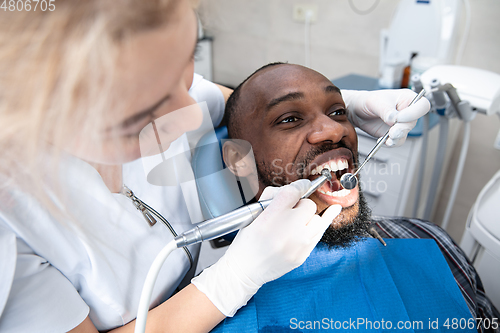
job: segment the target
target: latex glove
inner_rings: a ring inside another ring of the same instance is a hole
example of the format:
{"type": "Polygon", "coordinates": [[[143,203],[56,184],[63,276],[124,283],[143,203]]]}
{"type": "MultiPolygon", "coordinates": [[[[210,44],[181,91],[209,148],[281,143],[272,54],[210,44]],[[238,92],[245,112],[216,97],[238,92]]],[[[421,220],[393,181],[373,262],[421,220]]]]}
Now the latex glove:
{"type": "Polygon", "coordinates": [[[386,89],[388,90],[366,91],[342,90],[342,95],[347,107],[349,119],[353,125],[376,137],[382,137],[392,125],[386,145],[389,146],[400,146],[405,142],[408,132],[415,127],[417,120],[426,114],[430,109],[430,103],[426,98],[422,98],[412,106],[407,107],[417,94],[409,89],[386,89]]]}
{"type": "Polygon", "coordinates": [[[272,203],[264,211],[254,222],[239,232],[225,254],[217,263],[206,269],[197,277],[192,280],[193,284],[208,297],[215,306],[226,316],[233,316],[240,307],[245,305],[263,284],[276,279],[299,266],[304,262],[321,238],[324,232],[341,210],[341,205],[335,205],[328,208],[321,217],[315,214],[317,207],[313,200],[307,199],[299,200],[302,195],[310,186],[310,180],[299,180],[289,185],[278,188],[265,188],[260,200],[273,199],[272,203]]]}

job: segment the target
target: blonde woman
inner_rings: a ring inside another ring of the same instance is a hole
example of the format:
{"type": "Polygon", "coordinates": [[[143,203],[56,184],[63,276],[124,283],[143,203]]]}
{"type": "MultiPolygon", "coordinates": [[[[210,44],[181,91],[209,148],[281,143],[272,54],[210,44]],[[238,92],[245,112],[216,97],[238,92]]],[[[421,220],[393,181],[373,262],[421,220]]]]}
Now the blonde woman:
{"type": "MultiPolygon", "coordinates": [[[[84,1],[69,0],[56,2],[45,11],[17,7],[0,11],[0,167],[0,332],[132,332],[140,294],[148,269],[159,250],[173,238],[172,231],[161,223],[153,224],[143,209],[137,210],[137,197],[165,219],[177,233],[192,228],[189,206],[196,206],[196,198],[187,201],[182,184],[155,187],[147,182],[139,159],[142,149],[139,138],[141,131],[156,119],[175,114],[165,125],[175,129],[177,135],[171,137],[164,148],[182,146],[187,139],[181,134],[193,128],[195,110],[188,107],[196,103],[187,92],[193,81],[192,64],[197,28],[193,2],[186,0],[154,0],[84,1]],[[123,191],[124,181],[134,193],[123,191]]],[[[339,210],[332,206],[320,217],[312,200],[298,200],[310,182],[302,180],[279,190],[267,189],[262,196],[277,199],[254,223],[240,233],[221,260],[200,275],[195,282],[178,291],[184,278],[189,280],[199,247],[194,246],[172,253],[163,267],[154,290],[147,323],[147,332],[207,332],[225,317],[233,315],[263,284],[288,272],[304,261],[339,210]]],[[[365,97],[357,99],[352,122],[379,123],[379,117],[387,118],[411,100],[412,95],[407,93],[378,96],[393,107],[372,112],[365,107],[365,97]]],[[[422,105],[405,113],[408,124],[393,135],[394,143],[403,140],[416,119],[428,110],[428,106],[422,105]]],[[[222,119],[221,111],[210,110],[214,119],[222,119]]],[[[222,105],[221,90],[211,92],[222,105]]]]}

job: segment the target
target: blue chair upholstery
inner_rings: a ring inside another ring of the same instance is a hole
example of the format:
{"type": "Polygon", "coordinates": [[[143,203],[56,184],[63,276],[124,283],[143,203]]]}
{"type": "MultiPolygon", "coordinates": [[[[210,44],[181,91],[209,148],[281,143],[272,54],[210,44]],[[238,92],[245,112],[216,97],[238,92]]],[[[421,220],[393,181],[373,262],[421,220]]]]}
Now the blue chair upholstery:
{"type": "Polygon", "coordinates": [[[222,158],[222,148],[224,141],[228,139],[227,127],[218,127],[215,132],[210,132],[204,135],[199,141],[195,149],[192,160],[192,166],[195,176],[197,189],[203,215],[205,219],[210,219],[224,214],[242,206],[246,203],[242,194],[240,185],[236,177],[226,166],[222,158]]]}

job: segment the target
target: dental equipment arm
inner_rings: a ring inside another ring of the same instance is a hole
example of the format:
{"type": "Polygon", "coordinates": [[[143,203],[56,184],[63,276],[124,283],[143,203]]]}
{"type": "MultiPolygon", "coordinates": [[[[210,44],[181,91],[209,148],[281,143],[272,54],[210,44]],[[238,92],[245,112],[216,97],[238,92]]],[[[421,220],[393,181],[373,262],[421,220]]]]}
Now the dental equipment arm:
{"type": "MultiPolygon", "coordinates": [[[[441,226],[445,230],[446,230],[458,190],[464,167],[470,139],[470,121],[475,118],[476,113],[472,109],[468,101],[462,101],[459,96],[455,87],[449,83],[442,85],[438,84],[436,95],[439,95],[439,92],[445,92],[454,108],[458,118],[464,121],[464,132],[459,160],[452,188],[441,226]]],[[[432,207],[429,203],[428,207],[432,207]]]]}
{"type": "MultiPolygon", "coordinates": [[[[444,230],[447,227],[461,178],[466,158],[470,135],[470,121],[474,119],[477,113],[482,113],[486,115],[500,114],[500,75],[496,73],[469,67],[449,65],[439,65],[431,68],[421,75],[421,80],[424,87],[430,87],[433,91],[433,106],[442,117],[442,121],[446,126],[449,118],[456,116],[464,122],[463,128],[464,132],[460,156],[454,181],[445,213],[441,226],[444,230]],[[450,103],[445,102],[445,92],[450,103]],[[443,109],[450,105],[454,107],[448,107],[445,113],[443,109]]],[[[437,190],[438,184],[437,180],[440,174],[441,165],[435,168],[430,193],[434,194],[437,190]]],[[[430,216],[433,209],[434,201],[428,200],[425,209],[425,218],[430,216]]],[[[440,147],[444,146],[442,151],[446,150],[446,143],[440,141],[440,147]]],[[[441,131],[446,135],[442,127],[441,131]]]]}
{"type": "Polygon", "coordinates": [[[364,91],[342,90],[342,95],[347,107],[349,119],[351,123],[371,135],[377,137],[381,137],[390,127],[389,137],[385,144],[388,146],[400,146],[405,142],[408,132],[415,127],[417,120],[428,112],[430,108],[430,103],[425,98],[416,103],[412,107],[407,107],[417,94],[408,89],[385,89],[387,90],[369,91],[364,91]]]}
{"type": "Polygon", "coordinates": [[[251,223],[239,232],[224,255],[218,262],[206,269],[198,276],[192,280],[192,284],[207,296],[210,301],[226,316],[231,316],[253,296],[260,286],[281,276],[302,264],[319,241],[326,229],[343,208],[339,205],[330,206],[321,216],[316,215],[316,205],[310,200],[299,201],[302,196],[310,194],[319,187],[330,177],[322,172],[322,176],[312,183],[308,180],[300,180],[280,188],[266,188],[261,196],[262,202],[273,199],[264,213],[252,223],[255,212],[248,209],[236,214],[230,213],[211,223],[206,222],[203,228],[190,230],[183,236],[168,243],[155,259],[147,275],[141,295],[135,329],[135,333],[143,333],[145,329],[149,306],[155,282],[163,263],[184,239],[195,242],[214,236],[216,232],[211,228],[230,232],[251,223]]]}

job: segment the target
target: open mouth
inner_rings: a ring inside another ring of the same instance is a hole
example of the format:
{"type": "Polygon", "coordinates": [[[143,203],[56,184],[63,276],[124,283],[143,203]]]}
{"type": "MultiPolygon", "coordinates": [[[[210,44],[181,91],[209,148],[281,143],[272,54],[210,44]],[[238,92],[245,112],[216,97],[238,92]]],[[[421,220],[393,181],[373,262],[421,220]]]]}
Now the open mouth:
{"type": "Polygon", "coordinates": [[[357,186],[351,190],[344,189],[340,183],[340,179],[343,174],[350,172],[352,173],[354,169],[354,163],[351,151],[344,148],[332,150],[319,156],[310,164],[309,175],[308,179],[313,180],[320,176],[322,169],[328,169],[332,177],[329,181],[325,182],[317,191],[312,194],[310,198],[314,200],[319,206],[330,206],[334,204],[339,204],[344,208],[350,207],[355,204],[358,199],[358,188],[357,186]]]}
{"type": "Polygon", "coordinates": [[[323,194],[334,197],[344,197],[350,194],[351,190],[344,189],[340,183],[340,179],[343,174],[349,172],[349,162],[344,159],[335,160],[329,161],[318,166],[310,172],[312,176],[319,175],[324,168],[330,171],[332,179],[328,181],[319,188],[318,191],[323,194]]]}

